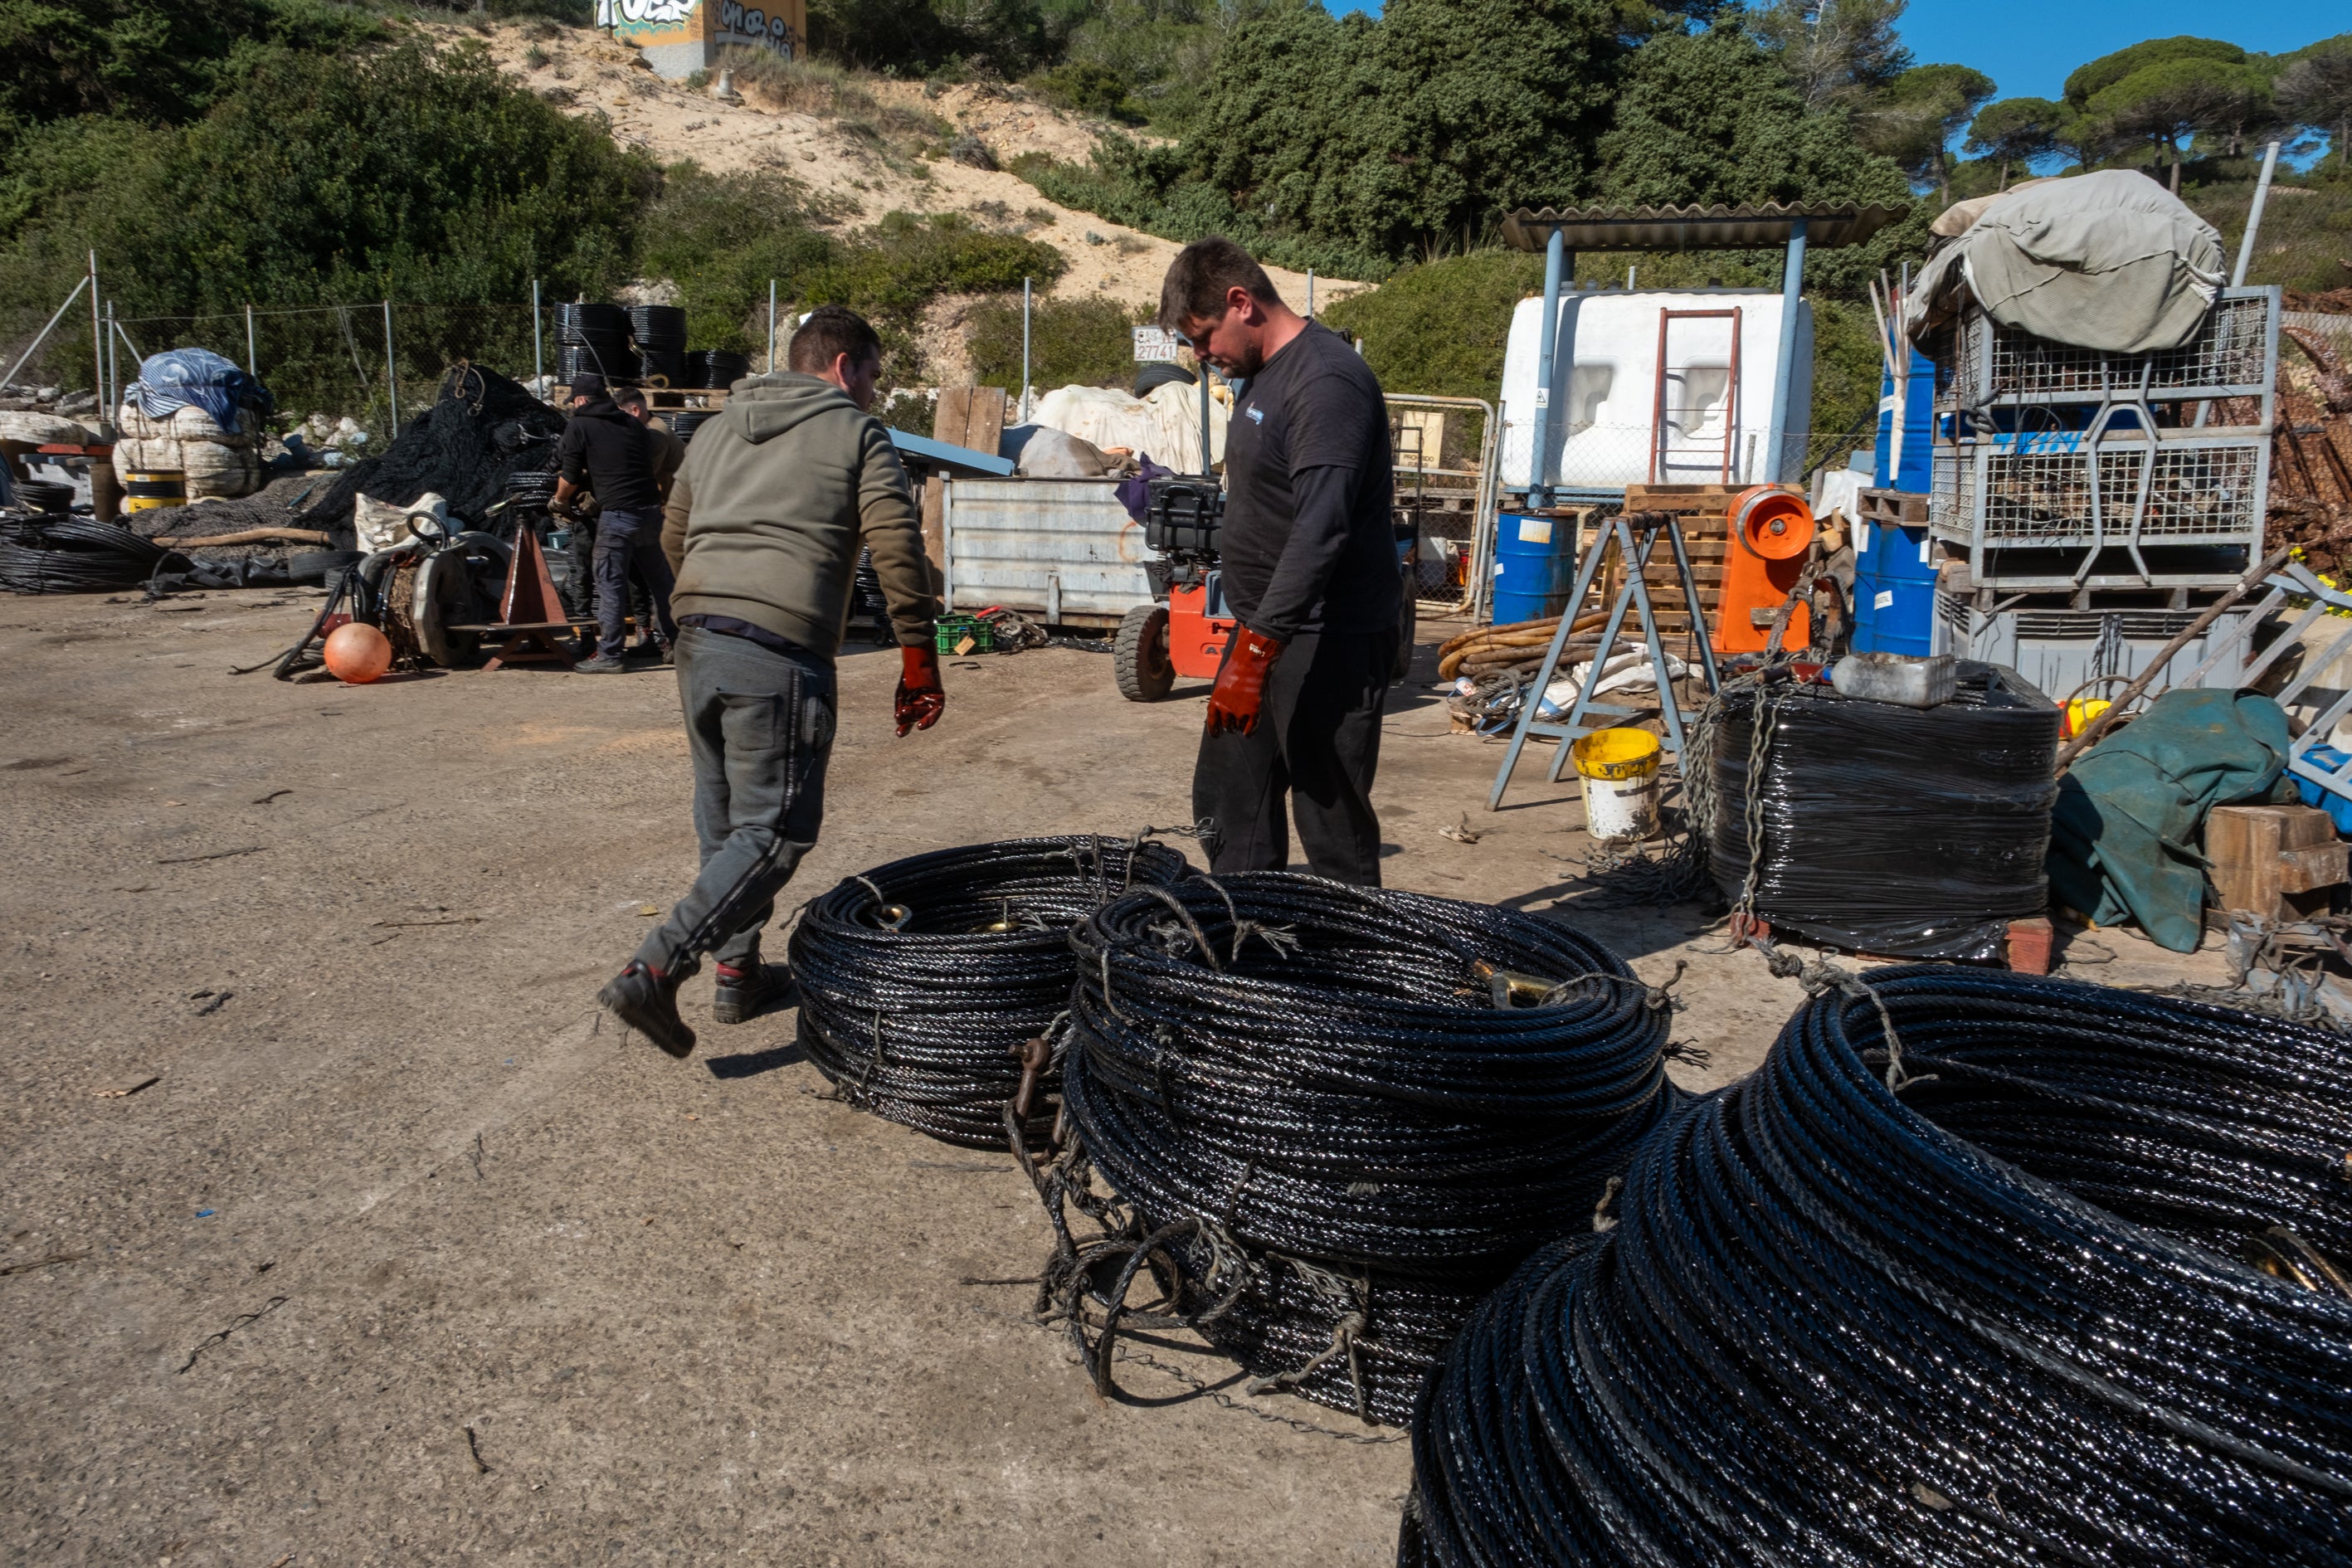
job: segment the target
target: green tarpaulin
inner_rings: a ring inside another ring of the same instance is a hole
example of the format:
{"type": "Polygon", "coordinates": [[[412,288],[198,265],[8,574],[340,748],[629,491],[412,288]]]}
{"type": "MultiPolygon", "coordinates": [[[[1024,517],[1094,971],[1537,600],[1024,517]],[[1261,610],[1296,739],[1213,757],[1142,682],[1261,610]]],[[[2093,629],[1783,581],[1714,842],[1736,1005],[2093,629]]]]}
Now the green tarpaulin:
{"type": "Polygon", "coordinates": [[[2290,742],[2286,717],[2277,703],[2259,694],[2189,689],[2163,694],[2146,712],[2081,755],[2059,784],[2048,863],[2052,897],[2105,926],[2135,920],[2153,941],[2172,952],[2193,952],[2200,941],[2206,878],[2200,843],[2206,815],[2213,806],[2275,797],[2290,742]]]}

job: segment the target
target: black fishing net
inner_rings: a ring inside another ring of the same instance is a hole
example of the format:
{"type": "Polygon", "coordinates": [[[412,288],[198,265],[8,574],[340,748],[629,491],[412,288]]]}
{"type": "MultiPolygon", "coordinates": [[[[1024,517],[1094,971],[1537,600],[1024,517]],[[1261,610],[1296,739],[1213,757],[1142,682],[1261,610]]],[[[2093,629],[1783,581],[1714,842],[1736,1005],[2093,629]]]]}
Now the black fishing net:
{"type": "Polygon", "coordinates": [[[2044,867],[2056,789],[2052,767],[2061,716],[2048,699],[2012,674],[1984,664],[1965,664],[1954,700],[1927,710],[1848,698],[1817,682],[1727,688],[1713,750],[1710,836],[1714,878],[1726,897],[1760,920],[1849,950],[1925,958],[1982,959],[1997,956],[2009,921],[2042,914],[2048,900],[2044,867]]]}
{"type": "Polygon", "coordinates": [[[328,531],[346,549],[355,540],[354,500],[362,492],[373,500],[406,504],[431,491],[446,498],[450,514],[468,528],[492,529],[500,516],[491,510],[506,498],[511,475],[551,468],[566,418],[511,380],[476,366],[459,364],[445,375],[438,401],[403,428],[386,450],[345,470],[301,516],[297,526],[328,531]]]}

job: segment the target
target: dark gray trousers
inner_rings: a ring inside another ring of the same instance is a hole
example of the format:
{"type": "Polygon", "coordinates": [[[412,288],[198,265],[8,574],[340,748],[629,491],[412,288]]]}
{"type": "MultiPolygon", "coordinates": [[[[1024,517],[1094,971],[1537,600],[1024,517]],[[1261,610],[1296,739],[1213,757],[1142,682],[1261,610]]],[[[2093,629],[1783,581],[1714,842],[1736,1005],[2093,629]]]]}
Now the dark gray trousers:
{"type": "Polygon", "coordinates": [[[606,510],[598,519],[593,558],[595,584],[595,613],[599,626],[599,656],[617,658],[625,651],[632,567],[643,579],[649,593],[655,625],[639,628],[663,646],[673,646],[677,633],[669,608],[675,576],[660,546],[661,514],[657,511],[634,512],[606,510]]]}
{"type": "Polygon", "coordinates": [[[695,773],[694,816],[702,858],[699,878],[637,950],[636,958],[664,971],[706,952],[734,968],[756,963],[762,931],[773,913],[775,897],[817,839],[823,817],[824,782],[835,723],[835,672],[817,659],[790,657],[734,636],[688,626],[676,641],[677,675],[695,773]]]}
{"type": "Polygon", "coordinates": [[[1383,705],[1396,653],[1396,632],[1363,634],[1303,633],[1286,648],[1269,674],[1259,723],[1250,734],[1203,735],[1196,761],[1192,795],[1194,816],[1213,822],[1213,833],[1204,843],[1214,872],[1287,868],[1290,817],[1294,816],[1308,871],[1360,886],[1381,886],[1379,825],[1370,799],[1378,762],[1383,705]]]}

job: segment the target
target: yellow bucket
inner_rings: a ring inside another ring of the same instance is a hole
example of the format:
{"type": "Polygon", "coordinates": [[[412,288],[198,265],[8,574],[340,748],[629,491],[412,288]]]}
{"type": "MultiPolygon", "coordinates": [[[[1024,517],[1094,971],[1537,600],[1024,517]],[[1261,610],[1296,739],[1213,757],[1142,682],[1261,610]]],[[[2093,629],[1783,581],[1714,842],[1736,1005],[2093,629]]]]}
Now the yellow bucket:
{"type": "Polygon", "coordinates": [[[1582,782],[1588,834],[1596,840],[1646,839],[1655,835],[1658,824],[1657,794],[1662,749],[1658,737],[1645,731],[1611,728],[1587,735],[1572,742],[1571,755],[1582,782]]]}
{"type": "Polygon", "coordinates": [[[1624,780],[1654,775],[1661,765],[1662,749],[1659,737],[1646,731],[1619,728],[1599,731],[1574,741],[1570,752],[1579,774],[1587,779],[1624,780]]]}
{"type": "Polygon", "coordinates": [[[2065,737],[2070,738],[2080,734],[2112,705],[2107,700],[2077,698],[2069,700],[2066,710],[2065,737]]]}

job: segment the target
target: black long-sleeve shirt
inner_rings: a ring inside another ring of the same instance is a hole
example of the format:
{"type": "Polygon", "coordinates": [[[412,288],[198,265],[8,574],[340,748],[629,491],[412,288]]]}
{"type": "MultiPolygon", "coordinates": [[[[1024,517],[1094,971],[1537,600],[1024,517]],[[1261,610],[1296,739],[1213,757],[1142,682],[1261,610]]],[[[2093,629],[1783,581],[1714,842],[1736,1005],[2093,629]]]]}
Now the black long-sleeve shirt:
{"type": "Polygon", "coordinates": [[[1312,322],[1267,362],[1239,397],[1226,439],[1226,510],[1218,542],[1224,595],[1243,626],[1285,643],[1305,631],[1366,633],[1397,625],[1401,583],[1392,521],[1393,474],[1382,389],[1360,355],[1338,334],[1312,322]]]}
{"type": "Polygon", "coordinates": [[[664,500],[656,474],[662,454],[657,436],[606,398],[599,398],[574,411],[557,446],[562,477],[594,494],[601,510],[660,513],[664,500]]]}

